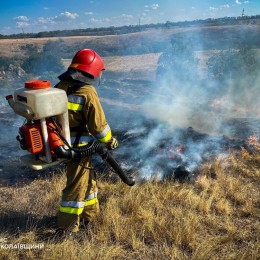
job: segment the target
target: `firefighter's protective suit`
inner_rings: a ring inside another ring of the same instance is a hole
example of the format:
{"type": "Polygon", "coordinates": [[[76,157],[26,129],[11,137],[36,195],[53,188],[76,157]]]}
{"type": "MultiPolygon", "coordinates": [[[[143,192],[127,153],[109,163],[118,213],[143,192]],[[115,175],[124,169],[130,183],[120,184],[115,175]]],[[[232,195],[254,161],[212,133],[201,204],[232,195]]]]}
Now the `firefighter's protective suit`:
{"type": "MultiPolygon", "coordinates": [[[[56,87],[57,87],[66,91],[68,95],[69,122],[70,126],[72,140],[72,144],[76,141],[77,146],[93,141],[93,137],[103,143],[108,143],[112,137],[112,132],[106,120],[105,115],[99,100],[96,90],[92,84],[93,80],[87,77],[79,71],[72,68],[66,72],[59,76],[60,82],[56,87]],[[71,94],[70,88],[76,86],[71,94]],[[77,86],[80,82],[80,87],[77,86]]],[[[66,186],[62,193],[62,198],[57,218],[57,223],[60,228],[74,232],[79,231],[80,217],[87,221],[91,221],[95,215],[99,212],[99,203],[97,197],[98,190],[96,182],[96,177],[92,167],[91,157],[87,157],[80,160],[70,160],[67,165],[67,181],[66,186]]]]}

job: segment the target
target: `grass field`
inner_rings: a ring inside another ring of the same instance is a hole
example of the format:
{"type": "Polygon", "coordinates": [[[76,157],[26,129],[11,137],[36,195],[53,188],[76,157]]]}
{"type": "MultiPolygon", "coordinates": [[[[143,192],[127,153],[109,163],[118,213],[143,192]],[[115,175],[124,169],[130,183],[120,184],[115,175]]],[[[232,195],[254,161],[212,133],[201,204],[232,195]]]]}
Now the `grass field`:
{"type": "MultiPolygon", "coordinates": [[[[243,148],[237,155],[230,152],[229,156],[224,158],[220,156],[211,162],[200,166],[198,177],[193,183],[168,180],[158,181],[154,180],[146,181],[139,181],[134,187],[128,187],[120,181],[105,180],[99,172],[99,199],[101,207],[101,212],[87,228],[81,230],[77,237],[69,237],[61,242],[55,239],[55,218],[59,205],[62,190],[65,185],[65,175],[63,171],[47,174],[45,178],[37,176],[32,181],[25,183],[18,182],[0,187],[0,259],[8,260],[29,259],[99,259],[103,260],[118,259],[138,259],[142,260],[159,259],[235,259],[260,259],[260,243],[259,239],[260,227],[260,147],[259,138],[255,136],[248,141],[250,153],[243,148]]],[[[149,53],[144,55],[114,56],[104,58],[108,71],[122,74],[124,79],[138,79],[138,72],[142,72],[142,78],[151,80],[156,70],[157,63],[160,53],[149,53]]],[[[50,38],[39,38],[41,39],[30,39],[0,40],[1,55],[9,57],[23,55],[22,51],[25,45],[35,43],[40,50],[50,38]]],[[[136,33],[127,35],[98,37],[75,37],[61,38],[69,45],[77,44],[81,41],[105,41],[109,45],[118,44],[118,38],[130,41],[139,40],[140,35],[136,33]]],[[[212,54],[212,50],[197,52],[200,63],[202,74],[206,72],[206,61],[212,54]]],[[[102,98],[102,102],[117,105],[119,109],[129,105],[116,100],[102,98]]],[[[164,30],[163,36],[169,39],[175,33],[183,31],[183,27],[172,30],[164,30]]],[[[158,37],[162,36],[151,31],[144,33],[149,37],[158,37]]],[[[69,65],[70,60],[63,60],[65,68],[69,65]]],[[[136,106],[128,109],[140,109],[136,106]]],[[[26,175],[26,171],[20,174],[26,175]]]]}
{"type": "Polygon", "coordinates": [[[259,235],[260,231],[260,205],[259,201],[260,189],[260,141],[256,138],[251,140],[252,154],[243,149],[237,156],[232,154],[226,159],[216,158],[212,163],[201,165],[199,176],[194,183],[181,183],[168,180],[140,182],[133,187],[129,187],[120,182],[114,183],[100,179],[99,184],[99,198],[101,206],[101,212],[93,222],[75,238],[69,237],[63,241],[56,241],[53,237],[55,229],[54,223],[62,189],[65,183],[64,173],[57,174],[45,179],[39,179],[20,187],[16,186],[4,187],[0,189],[1,214],[0,228],[0,259],[105,259],[216,259],[259,259],[260,253],[259,235]],[[7,248],[11,245],[24,244],[28,247],[34,245],[33,249],[17,249],[7,248]]]}

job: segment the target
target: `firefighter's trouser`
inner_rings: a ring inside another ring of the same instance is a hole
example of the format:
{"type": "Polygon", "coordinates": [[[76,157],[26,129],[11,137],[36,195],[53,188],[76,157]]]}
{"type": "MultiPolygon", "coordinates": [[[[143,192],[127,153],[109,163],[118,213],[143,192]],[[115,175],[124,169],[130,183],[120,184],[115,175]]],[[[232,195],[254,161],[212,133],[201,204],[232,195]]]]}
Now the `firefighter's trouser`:
{"type": "Polygon", "coordinates": [[[96,178],[93,171],[86,168],[92,166],[91,159],[92,158],[88,157],[82,159],[79,161],[72,160],[68,162],[67,167],[67,181],[66,186],[62,193],[62,199],[57,217],[57,223],[58,227],[75,232],[79,231],[80,217],[90,222],[99,211],[99,205],[97,197],[97,191],[96,178]]]}

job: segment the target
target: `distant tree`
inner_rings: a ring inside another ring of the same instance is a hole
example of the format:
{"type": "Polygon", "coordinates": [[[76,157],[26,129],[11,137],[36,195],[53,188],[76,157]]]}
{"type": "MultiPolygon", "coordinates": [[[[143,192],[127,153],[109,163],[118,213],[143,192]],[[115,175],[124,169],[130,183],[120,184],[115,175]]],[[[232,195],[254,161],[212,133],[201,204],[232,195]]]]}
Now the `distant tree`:
{"type": "Polygon", "coordinates": [[[211,78],[222,80],[230,79],[235,80],[239,80],[244,77],[252,76],[256,75],[259,70],[260,62],[259,56],[256,50],[252,49],[246,47],[238,50],[231,49],[227,50],[223,50],[218,53],[210,58],[207,63],[209,76],[211,78]]]}
{"type": "Polygon", "coordinates": [[[38,49],[36,44],[28,44],[24,45],[21,45],[21,50],[25,51],[27,56],[29,56],[33,54],[38,52],[38,49]]]}
{"type": "Polygon", "coordinates": [[[50,72],[59,73],[64,69],[63,65],[61,61],[62,55],[62,51],[60,47],[59,47],[61,43],[59,42],[48,41],[43,48],[42,52],[37,52],[33,51],[25,61],[23,62],[22,67],[26,72],[36,76],[42,75],[44,73],[50,72]]]}

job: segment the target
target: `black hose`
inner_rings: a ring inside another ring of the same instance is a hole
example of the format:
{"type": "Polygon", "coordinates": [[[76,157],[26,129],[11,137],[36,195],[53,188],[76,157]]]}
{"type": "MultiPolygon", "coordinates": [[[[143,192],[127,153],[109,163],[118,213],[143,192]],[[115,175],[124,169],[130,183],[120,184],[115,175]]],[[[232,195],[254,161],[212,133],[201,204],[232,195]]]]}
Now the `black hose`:
{"type": "Polygon", "coordinates": [[[65,149],[64,146],[59,146],[54,149],[55,154],[59,157],[57,158],[64,158],[69,159],[74,158],[74,154],[73,150],[69,149],[65,149]]]}
{"type": "Polygon", "coordinates": [[[133,186],[135,184],[135,180],[134,177],[127,176],[120,166],[111,155],[110,153],[107,153],[106,157],[106,161],[114,170],[119,176],[123,182],[127,184],[129,186],[133,186]]]}
{"type": "Polygon", "coordinates": [[[102,158],[102,159],[108,163],[119,176],[122,180],[125,183],[130,186],[133,186],[135,183],[135,179],[132,177],[127,176],[123,170],[120,166],[111,155],[108,150],[108,149],[105,144],[94,141],[94,142],[78,148],[74,148],[66,149],[62,146],[56,147],[54,150],[55,154],[60,158],[73,159],[71,158],[79,159],[91,156],[95,153],[99,154],[102,158]]]}

